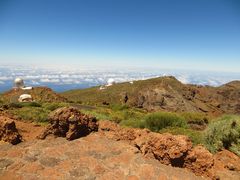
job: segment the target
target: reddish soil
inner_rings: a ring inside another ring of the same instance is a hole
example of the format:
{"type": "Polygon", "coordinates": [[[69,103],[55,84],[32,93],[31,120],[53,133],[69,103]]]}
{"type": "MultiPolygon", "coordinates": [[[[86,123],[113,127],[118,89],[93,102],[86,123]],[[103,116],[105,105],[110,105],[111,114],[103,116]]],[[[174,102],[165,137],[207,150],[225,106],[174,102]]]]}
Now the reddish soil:
{"type": "Polygon", "coordinates": [[[36,139],[36,137],[46,128],[43,126],[37,125],[33,123],[28,123],[30,122],[16,120],[15,117],[8,114],[3,111],[3,112],[0,113],[0,123],[2,124],[4,120],[13,121],[18,131],[18,132],[21,136],[21,140],[23,141],[27,141],[31,140],[36,139]]]}
{"type": "Polygon", "coordinates": [[[43,131],[45,127],[43,126],[38,125],[31,123],[20,121],[16,121],[15,119],[16,127],[18,128],[19,132],[22,136],[23,141],[30,141],[36,139],[37,136],[43,131]]]}

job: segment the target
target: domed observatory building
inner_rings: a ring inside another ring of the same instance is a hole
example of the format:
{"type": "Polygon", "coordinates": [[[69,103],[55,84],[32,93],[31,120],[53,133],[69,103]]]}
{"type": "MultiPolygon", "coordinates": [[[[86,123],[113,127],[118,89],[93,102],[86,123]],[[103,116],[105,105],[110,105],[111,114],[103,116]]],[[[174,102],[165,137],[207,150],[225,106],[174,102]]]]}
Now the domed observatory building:
{"type": "Polygon", "coordinates": [[[19,89],[24,88],[24,83],[23,79],[19,78],[16,78],[14,81],[14,88],[19,89]]]}
{"type": "Polygon", "coordinates": [[[14,81],[14,89],[30,90],[33,88],[31,87],[26,87],[24,83],[23,79],[19,78],[16,78],[14,81]]]}
{"type": "Polygon", "coordinates": [[[116,83],[114,79],[113,78],[109,78],[107,82],[107,85],[105,86],[111,86],[115,84],[116,83]]]}
{"type": "Polygon", "coordinates": [[[20,95],[20,96],[18,100],[20,102],[32,102],[33,100],[32,96],[29,94],[24,94],[20,95]]]}

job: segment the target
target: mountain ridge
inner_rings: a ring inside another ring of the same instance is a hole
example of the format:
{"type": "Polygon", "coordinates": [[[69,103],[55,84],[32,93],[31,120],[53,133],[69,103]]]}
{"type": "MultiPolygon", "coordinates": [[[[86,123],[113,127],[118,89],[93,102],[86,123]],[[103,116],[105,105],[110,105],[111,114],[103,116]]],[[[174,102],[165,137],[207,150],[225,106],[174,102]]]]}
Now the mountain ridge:
{"type": "Polygon", "coordinates": [[[161,111],[180,112],[186,111],[193,112],[201,112],[213,115],[218,115],[226,113],[229,114],[240,114],[240,81],[233,81],[221,86],[217,87],[205,86],[189,84],[184,84],[179,81],[173,76],[165,76],[167,77],[162,77],[145,80],[135,81],[132,83],[127,82],[123,83],[119,83],[101,90],[99,86],[80,90],[70,90],[60,94],[71,101],[76,102],[81,102],[87,104],[122,104],[145,109],[149,111],[156,111],[163,110],[161,111]]]}

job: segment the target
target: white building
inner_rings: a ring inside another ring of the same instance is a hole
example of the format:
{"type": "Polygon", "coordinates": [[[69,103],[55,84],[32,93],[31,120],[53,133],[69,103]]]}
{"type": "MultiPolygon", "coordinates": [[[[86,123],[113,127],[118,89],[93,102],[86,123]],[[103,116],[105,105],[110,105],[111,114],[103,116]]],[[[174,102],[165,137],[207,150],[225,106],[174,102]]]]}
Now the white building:
{"type": "Polygon", "coordinates": [[[105,86],[111,86],[115,84],[116,83],[114,79],[113,78],[109,78],[107,82],[107,85],[105,86]]]}
{"type": "Polygon", "coordinates": [[[23,79],[19,78],[16,78],[14,81],[14,87],[17,88],[24,88],[24,83],[23,79]]]}
{"type": "Polygon", "coordinates": [[[30,87],[26,87],[24,83],[23,79],[19,78],[16,78],[14,81],[14,88],[18,89],[27,90],[31,90],[34,88],[30,87]]]}
{"type": "Polygon", "coordinates": [[[24,94],[20,95],[20,96],[18,100],[20,102],[32,102],[33,100],[32,96],[29,94],[24,94]]]}

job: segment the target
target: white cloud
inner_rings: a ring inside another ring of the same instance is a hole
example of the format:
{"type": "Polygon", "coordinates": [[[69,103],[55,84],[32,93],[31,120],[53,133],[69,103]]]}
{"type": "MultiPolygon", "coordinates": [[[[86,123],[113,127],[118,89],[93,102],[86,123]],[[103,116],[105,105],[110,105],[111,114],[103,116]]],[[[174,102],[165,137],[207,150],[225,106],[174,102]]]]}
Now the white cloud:
{"type": "Polygon", "coordinates": [[[61,81],[58,79],[52,79],[46,78],[44,79],[40,79],[40,82],[47,83],[58,83],[61,81]]]}
{"type": "Polygon", "coordinates": [[[61,85],[66,85],[66,87],[72,87],[73,84],[76,88],[84,86],[85,87],[105,84],[109,78],[113,78],[117,82],[122,82],[139,80],[151,78],[155,78],[161,76],[168,75],[172,75],[174,76],[183,83],[189,83],[205,85],[218,86],[228,82],[234,80],[240,79],[240,74],[222,73],[191,72],[181,71],[160,70],[158,69],[153,70],[139,69],[134,69],[130,70],[126,69],[122,70],[96,69],[83,69],[79,70],[79,68],[67,69],[62,68],[57,69],[37,68],[33,69],[32,67],[16,67],[11,66],[2,68],[0,68],[0,82],[1,86],[4,86],[3,83],[11,84],[14,78],[19,77],[23,78],[27,86],[29,84],[39,86],[48,84],[56,86],[61,85]]]}
{"type": "Polygon", "coordinates": [[[9,80],[13,80],[13,77],[10,76],[6,77],[7,76],[2,76],[1,78],[0,76],[0,80],[5,80],[3,81],[9,80]]]}

